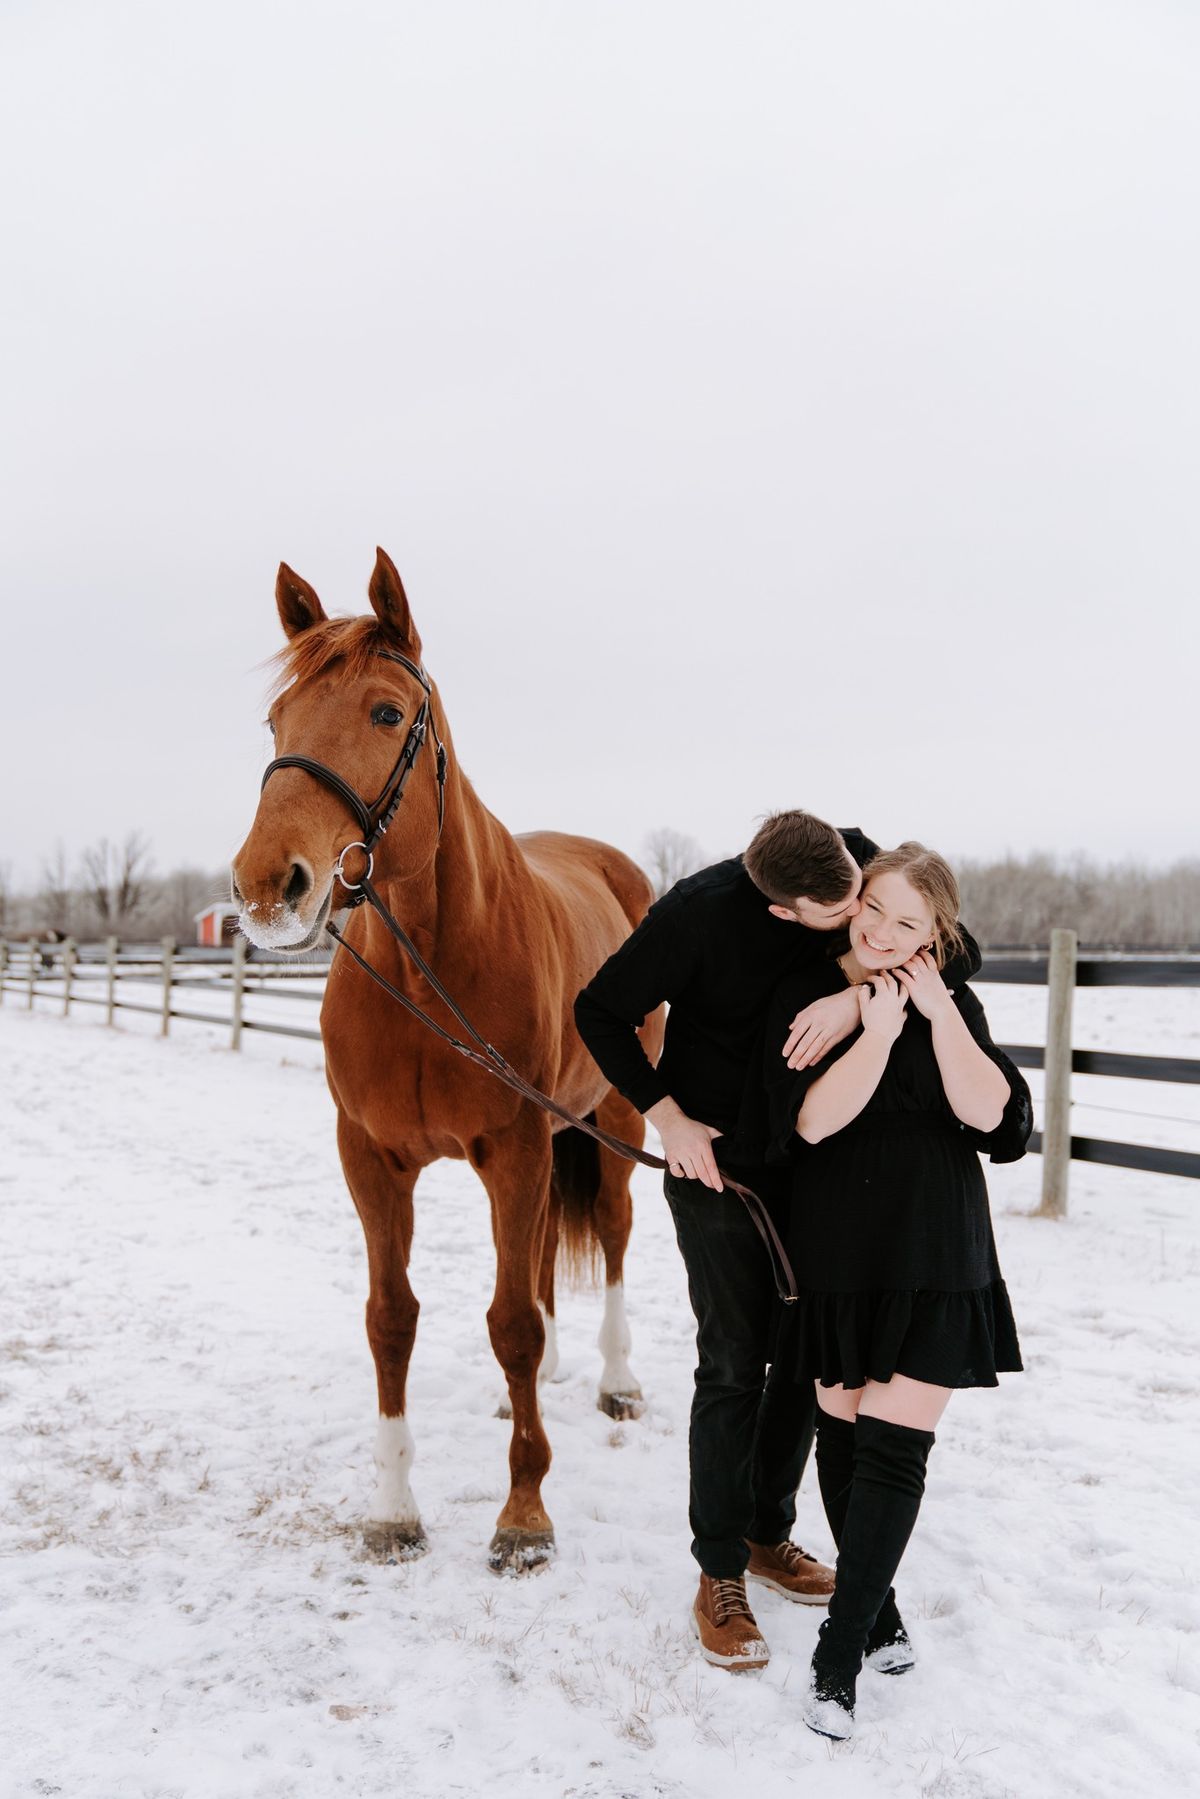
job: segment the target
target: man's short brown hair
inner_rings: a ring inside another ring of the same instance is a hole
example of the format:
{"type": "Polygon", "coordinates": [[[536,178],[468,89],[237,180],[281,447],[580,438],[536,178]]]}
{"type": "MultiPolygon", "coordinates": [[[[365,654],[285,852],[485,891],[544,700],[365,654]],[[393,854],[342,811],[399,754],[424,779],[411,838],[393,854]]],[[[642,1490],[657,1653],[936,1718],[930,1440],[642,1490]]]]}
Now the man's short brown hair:
{"type": "Polygon", "coordinates": [[[767,816],[742,857],[744,865],[757,887],[775,904],[791,907],[798,899],[805,898],[826,906],[848,899],[853,880],[850,855],[838,830],[803,810],[786,810],[767,816]]]}

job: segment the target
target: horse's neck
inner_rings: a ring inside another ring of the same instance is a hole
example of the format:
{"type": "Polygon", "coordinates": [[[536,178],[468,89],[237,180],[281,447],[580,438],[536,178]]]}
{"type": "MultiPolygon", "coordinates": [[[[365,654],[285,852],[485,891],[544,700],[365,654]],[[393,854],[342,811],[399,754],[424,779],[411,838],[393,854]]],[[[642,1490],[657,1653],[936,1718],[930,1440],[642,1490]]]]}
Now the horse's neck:
{"type": "Polygon", "coordinates": [[[381,896],[430,962],[464,971],[491,954],[496,942],[511,924],[511,909],[532,883],[534,878],[512,834],[485,808],[466,778],[456,771],[448,784],[444,826],[436,854],[425,869],[409,879],[377,882],[381,896]]]}

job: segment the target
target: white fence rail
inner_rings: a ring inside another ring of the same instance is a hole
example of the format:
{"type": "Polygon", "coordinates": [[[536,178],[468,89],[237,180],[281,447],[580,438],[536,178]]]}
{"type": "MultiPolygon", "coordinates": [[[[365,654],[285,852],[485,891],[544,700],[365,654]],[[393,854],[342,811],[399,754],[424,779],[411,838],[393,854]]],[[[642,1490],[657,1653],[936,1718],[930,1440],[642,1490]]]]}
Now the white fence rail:
{"type": "Polygon", "coordinates": [[[240,937],[231,948],[182,947],[169,937],[156,944],[120,944],[114,936],[101,943],[48,943],[35,940],[0,940],[0,1002],[34,1008],[46,1001],[68,1016],[73,1005],[104,1007],[108,1025],[114,1024],[120,1010],[158,1016],[162,1035],[166,1036],[175,1020],[228,1028],[232,1048],[239,1049],[244,1031],[321,1041],[314,1009],[320,1003],[330,958],[325,954],[289,959],[254,950],[240,937]],[[295,1024],[247,1016],[245,1000],[266,994],[274,1001],[298,1002],[295,1024]],[[313,1015],[311,1023],[303,1022],[302,1005],[313,1015]]]}

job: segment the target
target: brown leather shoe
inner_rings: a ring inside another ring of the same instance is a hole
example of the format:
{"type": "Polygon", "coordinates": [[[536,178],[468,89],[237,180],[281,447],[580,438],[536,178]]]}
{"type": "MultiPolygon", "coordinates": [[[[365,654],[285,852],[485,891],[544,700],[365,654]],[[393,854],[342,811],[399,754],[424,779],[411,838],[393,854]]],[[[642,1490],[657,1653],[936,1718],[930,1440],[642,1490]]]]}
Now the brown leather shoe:
{"type": "Polygon", "coordinates": [[[693,1610],[693,1627],[699,1640],[702,1655],[711,1663],[735,1670],[756,1669],[766,1666],[769,1660],[769,1648],[760,1633],[746,1597],[744,1577],[716,1579],[702,1574],[693,1610]]]}
{"type": "Polygon", "coordinates": [[[826,1605],[835,1588],[835,1572],[790,1540],[773,1545],[747,1543],[751,1554],[746,1576],[767,1586],[793,1601],[813,1605],[826,1605]]]}

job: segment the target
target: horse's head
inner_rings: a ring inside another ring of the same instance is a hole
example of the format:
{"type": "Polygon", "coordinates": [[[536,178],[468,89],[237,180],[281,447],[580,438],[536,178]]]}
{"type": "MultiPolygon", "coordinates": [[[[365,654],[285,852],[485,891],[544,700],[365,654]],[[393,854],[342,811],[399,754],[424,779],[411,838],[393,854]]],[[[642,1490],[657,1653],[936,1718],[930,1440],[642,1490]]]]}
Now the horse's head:
{"type": "MultiPolygon", "coordinates": [[[[278,611],[288,643],[278,658],[278,675],[269,716],[277,754],[264,785],[251,831],[232,865],[232,889],[246,937],[261,947],[301,952],[317,944],[335,900],[339,860],[348,845],[371,841],[376,877],[409,877],[430,864],[440,832],[440,704],[423,683],[420,644],[400,577],[387,555],[380,549],[368,589],[374,617],[328,619],[313,588],[283,564],[275,587],[278,611]],[[389,806],[409,758],[413,769],[389,835],[372,839],[372,828],[389,821],[389,806]],[[289,761],[290,757],[321,765],[325,776],[289,761]],[[422,718],[428,721],[425,746],[420,748],[422,718]]],[[[348,883],[360,881],[369,861],[361,849],[350,849],[344,867],[348,883]]]]}

